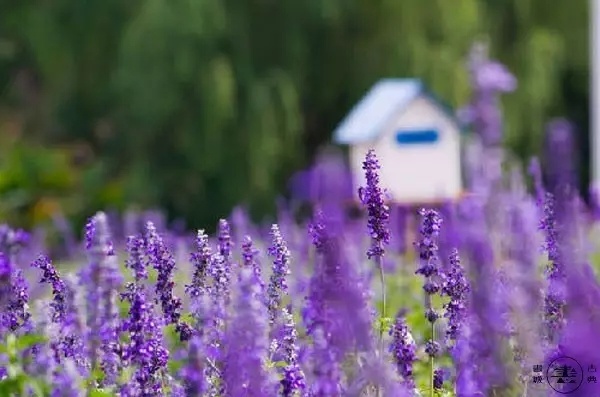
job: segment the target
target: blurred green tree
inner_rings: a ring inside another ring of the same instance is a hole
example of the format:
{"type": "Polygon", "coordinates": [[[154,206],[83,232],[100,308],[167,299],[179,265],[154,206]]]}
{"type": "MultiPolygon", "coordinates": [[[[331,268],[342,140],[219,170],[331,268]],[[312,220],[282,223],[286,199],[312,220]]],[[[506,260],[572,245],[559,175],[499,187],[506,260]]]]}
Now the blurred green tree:
{"type": "Polygon", "coordinates": [[[245,202],[259,214],[269,210],[275,194],[280,191],[292,171],[308,162],[318,146],[328,141],[334,126],[376,80],[385,76],[419,76],[456,107],[464,104],[470,94],[464,60],[473,40],[484,39],[490,43],[492,55],[506,63],[519,79],[519,90],[505,98],[506,143],[522,157],[538,151],[546,118],[557,115],[571,116],[585,132],[588,112],[580,110],[587,97],[587,2],[528,0],[402,0],[315,0],[293,1],[255,0],[90,0],[83,2],[34,0],[20,3],[0,0],[3,12],[0,16],[0,134],[6,115],[19,116],[24,139],[50,144],[84,142],[93,154],[81,164],[80,205],[75,207],[85,215],[106,204],[120,207],[134,202],[144,206],[161,205],[172,215],[185,216],[192,225],[210,225],[238,202],[245,202]]]}

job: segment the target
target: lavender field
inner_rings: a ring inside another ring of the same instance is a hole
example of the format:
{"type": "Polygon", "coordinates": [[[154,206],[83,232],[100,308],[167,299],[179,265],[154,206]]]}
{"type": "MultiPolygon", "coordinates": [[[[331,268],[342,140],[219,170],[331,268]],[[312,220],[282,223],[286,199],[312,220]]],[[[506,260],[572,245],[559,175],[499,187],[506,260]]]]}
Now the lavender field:
{"type": "MultiPolygon", "coordinates": [[[[536,194],[527,195],[522,174],[494,172],[492,161],[480,169],[477,187],[461,201],[418,210],[387,205],[385,192],[379,184],[377,155],[371,150],[363,163],[367,182],[357,193],[365,216],[347,216],[341,192],[330,186],[308,221],[295,221],[289,208],[282,206],[276,223],[269,227],[251,224],[242,210],[220,221],[217,236],[207,236],[201,229],[193,239],[168,233],[142,217],[129,225],[127,238],[112,237],[107,215],[100,213],[91,218],[83,233],[84,257],[59,264],[30,250],[28,233],[4,226],[0,233],[0,257],[2,353],[0,391],[1,396],[551,396],[566,392],[578,396],[600,396],[600,389],[587,372],[591,365],[600,365],[600,328],[599,307],[600,289],[593,266],[597,247],[596,212],[585,207],[572,189],[545,190],[536,172],[532,173],[536,194]],[[576,383],[559,384],[552,377],[552,362],[567,357],[580,365],[571,377],[576,383]]],[[[331,159],[312,170],[312,180],[340,179],[344,164],[331,159]]]]}

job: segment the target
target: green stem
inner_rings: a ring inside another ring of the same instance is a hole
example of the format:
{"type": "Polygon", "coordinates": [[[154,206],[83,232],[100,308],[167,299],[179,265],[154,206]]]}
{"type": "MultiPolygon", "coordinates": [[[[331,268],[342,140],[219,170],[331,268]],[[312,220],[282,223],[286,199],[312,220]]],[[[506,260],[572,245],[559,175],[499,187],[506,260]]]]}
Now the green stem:
{"type": "MultiPolygon", "coordinates": [[[[430,397],[434,397],[435,396],[434,383],[434,379],[435,367],[434,362],[434,358],[433,354],[430,358],[430,397]]],[[[435,338],[435,327],[433,321],[431,324],[431,341],[434,342],[435,338]]]]}
{"type": "MultiPolygon", "coordinates": [[[[383,361],[384,353],[384,342],[383,338],[384,332],[384,324],[388,322],[386,322],[387,317],[386,314],[386,294],[385,275],[383,267],[382,259],[381,257],[377,257],[376,261],[379,272],[381,287],[381,292],[382,308],[381,319],[379,326],[379,345],[380,357],[383,361]]],[[[380,397],[381,395],[381,390],[378,386],[377,391],[377,396],[380,397]]]]}
{"type": "MultiPolygon", "coordinates": [[[[382,311],[381,315],[384,322],[387,318],[386,297],[386,292],[385,275],[381,259],[380,257],[377,262],[378,266],[379,273],[381,286],[382,290],[381,289],[382,311]]],[[[383,335],[384,331],[383,322],[380,328],[380,345],[381,353],[383,356],[383,335]]]]}

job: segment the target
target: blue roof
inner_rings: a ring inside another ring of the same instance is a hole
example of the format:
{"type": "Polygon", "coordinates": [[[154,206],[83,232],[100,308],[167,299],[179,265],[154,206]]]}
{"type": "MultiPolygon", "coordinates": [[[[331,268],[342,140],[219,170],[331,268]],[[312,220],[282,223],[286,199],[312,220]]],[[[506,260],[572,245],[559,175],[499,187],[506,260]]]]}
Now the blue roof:
{"type": "Polygon", "coordinates": [[[380,80],[370,90],[354,107],[349,114],[338,126],[334,132],[334,141],[339,144],[350,144],[371,141],[375,139],[393,115],[400,111],[420,95],[425,95],[438,105],[442,111],[448,114],[451,119],[456,122],[455,116],[449,107],[431,93],[427,89],[420,79],[395,79],[390,78],[380,80]]]}

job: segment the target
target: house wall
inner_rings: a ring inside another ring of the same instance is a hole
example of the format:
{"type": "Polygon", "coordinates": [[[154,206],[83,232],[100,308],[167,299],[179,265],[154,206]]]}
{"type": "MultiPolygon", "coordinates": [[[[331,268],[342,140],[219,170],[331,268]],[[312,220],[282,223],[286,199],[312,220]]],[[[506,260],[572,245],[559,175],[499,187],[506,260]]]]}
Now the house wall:
{"type": "Polygon", "coordinates": [[[364,173],[362,163],[369,148],[374,148],[381,164],[380,176],[382,186],[388,190],[395,202],[418,203],[457,198],[460,194],[462,189],[460,153],[460,132],[446,114],[439,109],[432,101],[421,95],[390,121],[376,141],[353,146],[350,151],[350,160],[356,186],[364,186],[364,173]],[[428,129],[431,128],[438,129],[439,137],[438,142],[426,144],[400,145],[396,140],[396,134],[401,129],[428,129]]]}

